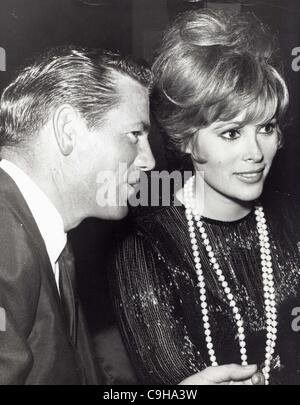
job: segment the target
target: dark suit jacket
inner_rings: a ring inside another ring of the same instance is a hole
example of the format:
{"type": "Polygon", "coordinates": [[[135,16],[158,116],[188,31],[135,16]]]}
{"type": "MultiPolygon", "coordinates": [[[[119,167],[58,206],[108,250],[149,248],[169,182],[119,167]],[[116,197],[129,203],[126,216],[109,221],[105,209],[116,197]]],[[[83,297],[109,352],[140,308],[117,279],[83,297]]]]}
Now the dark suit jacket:
{"type": "Polygon", "coordinates": [[[94,384],[101,383],[98,370],[94,362],[94,356],[80,308],[74,303],[74,328],[76,335],[71,340],[64,316],[50,261],[42,237],[31,213],[22,195],[14,182],[4,171],[0,168],[0,308],[5,311],[5,331],[0,326],[0,384],[94,384]]]}

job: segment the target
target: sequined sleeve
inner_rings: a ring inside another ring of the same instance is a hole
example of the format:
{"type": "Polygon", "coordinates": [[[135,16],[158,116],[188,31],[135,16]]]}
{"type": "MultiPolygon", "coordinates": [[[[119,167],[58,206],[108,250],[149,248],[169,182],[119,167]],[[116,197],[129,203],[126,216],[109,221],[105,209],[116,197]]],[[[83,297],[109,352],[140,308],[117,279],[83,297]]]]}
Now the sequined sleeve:
{"type": "Polygon", "coordinates": [[[141,384],[171,384],[178,383],[197,371],[191,363],[189,366],[189,359],[194,349],[192,344],[187,337],[183,320],[179,318],[175,308],[179,305],[176,301],[176,289],[168,275],[168,264],[163,256],[154,245],[153,241],[139,235],[134,234],[129,236],[122,244],[117,253],[114,275],[114,291],[116,312],[126,347],[141,384]]]}
{"type": "MultiPolygon", "coordinates": [[[[175,384],[210,364],[202,320],[201,300],[188,228],[183,207],[171,206],[149,210],[141,215],[133,217],[132,229],[126,228],[127,236],[119,246],[115,261],[115,269],[110,269],[113,275],[112,295],[116,297],[116,311],[121,331],[133,365],[142,384],[175,384]]],[[[278,333],[270,381],[273,384],[300,384],[300,331],[292,326],[295,322],[293,312],[300,307],[300,224],[299,218],[300,204],[295,199],[277,193],[264,197],[263,204],[269,233],[278,318],[278,333]]],[[[249,363],[262,367],[265,356],[267,333],[261,266],[261,252],[254,211],[241,219],[231,222],[204,219],[207,232],[220,266],[242,314],[247,340],[247,352],[249,363]]],[[[240,363],[240,353],[236,332],[237,328],[230,305],[211,265],[204,244],[200,245],[201,235],[196,228],[201,263],[205,273],[209,322],[218,364],[240,363]]]]}

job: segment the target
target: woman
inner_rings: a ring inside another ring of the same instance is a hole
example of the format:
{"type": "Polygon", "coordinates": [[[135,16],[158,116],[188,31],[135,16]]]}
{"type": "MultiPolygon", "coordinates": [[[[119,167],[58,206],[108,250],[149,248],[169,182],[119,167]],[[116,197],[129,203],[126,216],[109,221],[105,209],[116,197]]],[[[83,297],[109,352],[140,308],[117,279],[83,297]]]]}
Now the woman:
{"type": "Polygon", "coordinates": [[[113,286],[119,323],[128,350],[141,383],[176,384],[198,371],[198,380],[185,380],[186,383],[195,383],[209,372],[208,382],[218,382],[213,373],[219,374],[220,365],[237,364],[257,364],[264,376],[265,384],[300,384],[300,351],[299,336],[293,328],[293,309],[300,306],[300,235],[299,206],[293,199],[276,193],[268,196],[262,195],[263,187],[277,151],[282,143],[279,126],[288,103],[288,93],[284,80],[273,65],[271,40],[265,28],[256,20],[247,16],[233,16],[207,11],[193,11],[181,15],[166,32],[162,46],[153,67],[156,87],[153,97],[153,107],[156,118],[172,144],[180,153],[190,155],[195,174],[176,195],[181,205],[148,209],[145,214],[136,218],[134,231],[124,239],[118,251],[113,286]]]}

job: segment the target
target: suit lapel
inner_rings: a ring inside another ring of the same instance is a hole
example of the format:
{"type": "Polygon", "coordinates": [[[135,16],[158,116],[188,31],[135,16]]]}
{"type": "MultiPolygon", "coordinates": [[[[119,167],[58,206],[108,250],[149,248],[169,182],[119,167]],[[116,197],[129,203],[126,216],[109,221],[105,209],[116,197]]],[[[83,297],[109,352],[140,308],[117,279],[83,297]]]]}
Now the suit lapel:
{"type": "Polygon", "coordinates": [[[64,316],[60,299],[53,271],[44,241],[38,227],[25,199],[14,181],[1,167],[0,170],[0,197],[8,204],[9,204],[16,217],[19,221],[26,229],[31,238],[31,246],[35,249],[37,257],[39,257],[41,264],[41,270],[47,278],[51,287],[53,293],[52,295],[57,303],[62,319],[64,321],[64,316]]]}

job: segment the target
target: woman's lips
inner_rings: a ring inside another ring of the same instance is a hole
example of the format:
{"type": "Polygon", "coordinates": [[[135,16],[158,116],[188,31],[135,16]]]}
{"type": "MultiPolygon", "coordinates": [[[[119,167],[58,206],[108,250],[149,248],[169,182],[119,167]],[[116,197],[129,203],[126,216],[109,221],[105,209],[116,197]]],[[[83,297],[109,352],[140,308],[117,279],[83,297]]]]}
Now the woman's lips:
{"type": "Polygon", "coordinates": [[[248,171],[236,173],[235,174],[236,177],[243,182],[252,184],[258,182],[262,180],[264,171],[264,168],[262,168],[262,169],[250,171],[248,171]]]}

